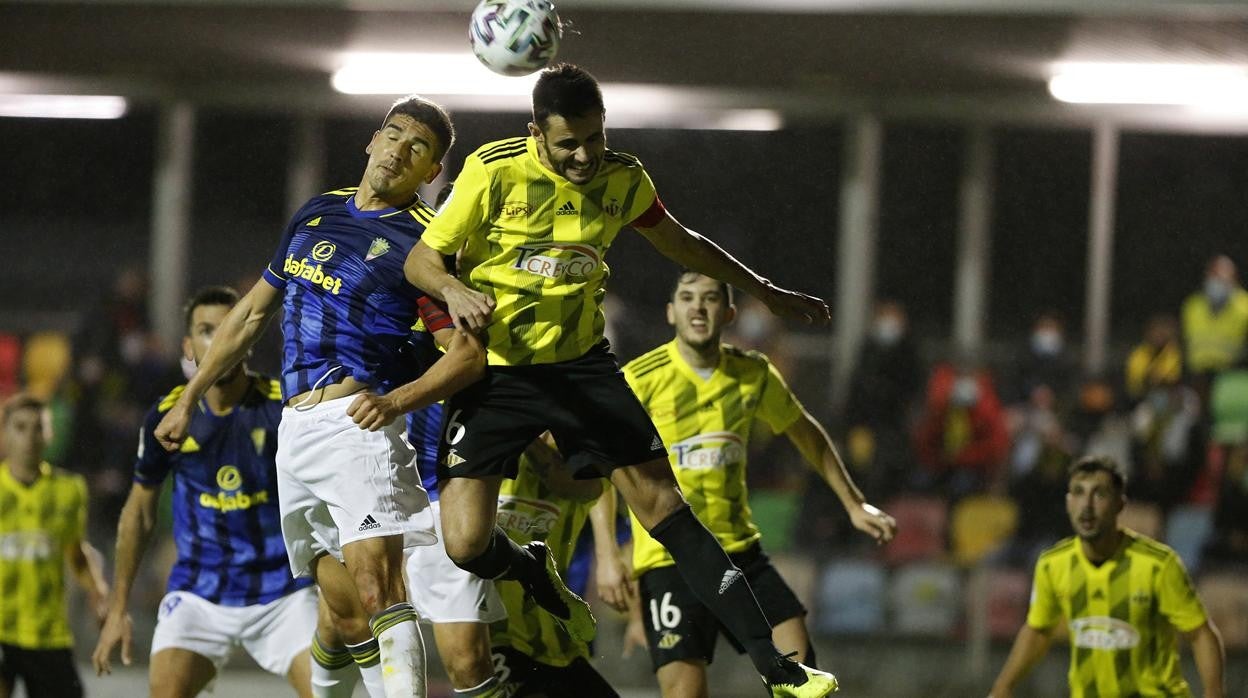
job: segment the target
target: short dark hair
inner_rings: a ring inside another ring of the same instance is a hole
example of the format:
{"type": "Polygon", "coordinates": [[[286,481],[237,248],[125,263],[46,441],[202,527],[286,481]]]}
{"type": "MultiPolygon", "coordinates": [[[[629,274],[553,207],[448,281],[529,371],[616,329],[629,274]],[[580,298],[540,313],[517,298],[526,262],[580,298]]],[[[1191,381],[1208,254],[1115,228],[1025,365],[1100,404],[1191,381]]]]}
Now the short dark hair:
{"type": "Polygon", "coordinates": [[[733,303],[733,289],[729,284],[721,280],[709,276],[698,271],[687,268],[682,268],[677,275],[672,290],[671,296],[674,298],[680,284],[693,281],[692,277],[703,276],[716,281],[722,294],[726,299],[729,305],[733,303]]]}
{"type": "Polygon", "coordinates": [[[601,91],[595,77],[587,71],[573,64],[560,63],[542,70],[532,94],[533,121],[543,129],[549,116],[558,115],[567,118],[580,118],[592,113],[606,113],[601,91]]]}
{"type": "Polygon", "coordinates": [[[453,145],[455,140],[454,128],[449,115],[443,107],[425,98],[415,95],[409,95],[398,100],[392,105],[382,122],[383,127],[396,115],[400,114],[409,116],[429,129],[440,141],[434,146],[435,160],[440,162],[453,145]]]}
{"type": "Polygon", "coordinates": [[[1081,473],[1105,472],[1109,474],[1114,485],[1119,492],[1126,491],[1127,477],[1124,469],[1118,461],[1108,455],[1090,455],[1078,459],[1072,463],[1068,471],[1068,480],[1081,473]]]}
{"type": "Polygon", "coordinates": [[[184,320],[186,333],[189,337],[192,330],[191,324],[194,310],[200,306],[213,305],[223,305],[232,308],[239,300],[239,294],[234,289],[227,286],[214,285],[202,287],[191,296],[184,306],[184,320]]]}
{"type": "Polygon", "coordinates": [[[2,413],[2,419],[1,423],[6,426],[13,415],[22,410],[30,409],[41,413],[46,407],[46,403],[38,398],[28,393],[17,393],[4,402],[2,413]]]}

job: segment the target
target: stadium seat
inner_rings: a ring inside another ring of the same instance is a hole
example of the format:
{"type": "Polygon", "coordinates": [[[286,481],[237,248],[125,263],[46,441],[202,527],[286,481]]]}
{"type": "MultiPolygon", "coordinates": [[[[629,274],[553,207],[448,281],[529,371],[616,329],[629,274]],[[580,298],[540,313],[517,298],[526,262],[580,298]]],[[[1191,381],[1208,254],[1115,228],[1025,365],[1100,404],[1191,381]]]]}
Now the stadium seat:
{"type": "Polygon", "coordinates": [[[986,604],[986,616],[989,636],[994,639],[1012,639],[1025,621],[1029,603],[1031,580],[1029,574],[1021,570],[1009,568],[991,568],[983,571],[986,576],[982,598],[976,598],[971,584],[966,587],[966,603],[969,611],[970,606],[977,603],[986,604]]]}
{"type": "Polygon", "coordinates": [[[1200,567],[1203,549],[1213,530],[1213,511],[1207,507],[1191,506],[1181,506],[1174,509],[1167,518],[1165,536],[1165,542],[1179,554],[1190,574],[1196,575],[1200,567]]]}
{"type": "Polygon", "coordinates": [[[892,628],[896,633],[934,637],[947,637],[951,635],[961,619],[962,603],[961,577],[956,567],[939,561],[907,564],[893,572],[889,592],[892,616],[892,628]]]}
{"type": "Polygon", "coordinates": [[[1228,650],[1248,647],[1248,575],[1243,574],[1243,570],[1236,570],[1203,575],[1198,582],[1198,591],[1206,607],[1208,614],[1220,631],[1225,645],[1228,650]]]}
{"type": "Polygon", "coordinates": [[[897,536],[887,545],[883,546],[883,559],[886,564],[893,566],[919,561],[940,559],[944,557],[948,513],[946,501],[934,497],[902,495],[890,501],[884,508],[897,521],[897,536]]]}
{"type": "Polygon", "coordinates": [[[884,568],[875,561],[863,559],[848,559],[834,562],[828,565],[820,576],[818,594],[818,604],[814,612],[813,628],[820,635],[866,634],[884,630],[886,574],[884,568]]]}
{"type": "Polygon", "coordinates": [[[954,559],[957,564],[967,567],[974,565],[1009,541],[1017,529],[1019,513],[1017,504],[1011,498],[994,495],[972,495],[961,500],[953,507],[950,524],[950,535],[954,559]]]}
{"type": "Polygon", "coordinates": [[[1163,526],[1163,516],[1159,506],[1150,502],[1138,502],[1129,500],[1119,516],[1119,523],[1123,526],[1154,539],[1161,539],[1163,526]]]}
{"type": "Polygon", "coordinates": [[[775,490],[760,489],[749,491],[749,505],[754,522],[764,534],[764,544],[768,552],[779,552],[793,549],[793,535],[798,513],[801,509],[801,492],[792,492],[775,490]]]}

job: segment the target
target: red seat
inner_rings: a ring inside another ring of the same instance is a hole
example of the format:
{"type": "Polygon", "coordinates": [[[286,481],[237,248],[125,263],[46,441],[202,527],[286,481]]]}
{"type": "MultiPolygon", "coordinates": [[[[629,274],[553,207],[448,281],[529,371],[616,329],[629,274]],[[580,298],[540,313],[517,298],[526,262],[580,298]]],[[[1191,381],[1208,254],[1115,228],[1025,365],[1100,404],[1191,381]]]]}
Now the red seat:
{"type": "Polygon", "coordinates": [[[896,519],[898,528],[895,538],[883,548],[883,559],[886,564],[893,566],[915,561],[925,561],[941,559],[945,556],[946,534],[948,519],[948,508],[945,501],[937,497],[903,495],[892,500],[885,506],[885,510],[896,519]]]}

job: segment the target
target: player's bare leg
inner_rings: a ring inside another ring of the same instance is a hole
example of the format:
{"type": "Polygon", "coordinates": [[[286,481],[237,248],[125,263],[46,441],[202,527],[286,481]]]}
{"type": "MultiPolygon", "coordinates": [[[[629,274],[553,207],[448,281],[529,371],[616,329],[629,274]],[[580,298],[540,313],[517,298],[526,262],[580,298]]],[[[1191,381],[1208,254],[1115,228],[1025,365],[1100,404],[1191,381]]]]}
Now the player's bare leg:
{"type": "Polygon", "coordinates": [[[816,666],[812,655],[813,649],[804,619],[799,616],[783,621],[771,629],[773,641],[779,651],[786,655],[796,653],[795,660],[808,666],[816,666]]]}
{"type": "Polygon", "coordinates": [[[522,547],[513,542],[496,524],[497,500],[502,476],[486,476],[481,478],[460,477],[443,480],[439,484],[441,519],[445,549],[448,555],[457,566],[484,579],[518,581],[535,602],[560,621],[573,637],[589,643],[595,633],[595,621],[587,604],[564,585],[544,544],[534,542],[522,547]]]}
{"type": "Polygon", "coordinates": [[[664,698],[709,698],[707,675],[707,664],[700,660],[679,660],[662,665],[655,674],[660,686],[661,693],[664,698]]]}
{"type": "Polygon", "coordinates": [[[426,682],[423,643],[414,609],[407,601],[403,572],[403,540],[401,534],[359,540],[344,545],[342,550],[345,566],[356,588],[360,602],[370,619],[370,627],[379,644],[382,674],[387,698],[425,695],[426,682]]]}
{"type": "Polygon", "coordinates": [[[489,689],[487,685],[494,677],[488,626],[483,623],[464,622],[460,623],[433,623],[434,640],[440,656],[453,688],[459,693],[482,688],[489,689]]]}
{"type": "MultiPolygon", "coordinates": [[[[746,649],[760,675],[780,695],[790,695],[794,692],[782,687],[802,687],[816,676],[818,685],[826,685],[829,693],[837,685],[833,677],[815,672],[783,658],[772,641],[771,628],[742,572],[732,562],[716,539],[696,517],[684,499],[667,458],[658,458],[636,465],[617,468],[611,474],[611,480],[637,518],[650,534],[669,551],[679,572],[695,595],[746,649]]],[[[799,694],[823,695],[827,693],[813,684],[799,694]]]]}
{"type": "Polygon", "coordinates": [[[212,661],[200,654],[182,648],[167,648],[152,655],[149,670],[150,694],[152,698],[192,698],[200,693],[215,676],[216,670],[212,661]]]}
{"type": "MultiPolygon", "coordinates": [[[[371,698],[386,698],[381,671],[379,646],[369,626],[369,615],[365,610],[353,581],[344,565],[328,555],[322,555],[313,562],[314,575],[321,592],[318,608],[318,635],[328,646],[336,648],[339,642],[346,647],[356,665],[371,698]]],[[[332,686],[326,686],[325,696],[338,695],[330,690],[332,686]]]]}
{"type": "Polygon", "coordinates": [[[313,698],[311,687],[311,658],[309,649],[305,649],[294,658],[286,674],[287,680],[294,689],[299,698],[313,698]]]}

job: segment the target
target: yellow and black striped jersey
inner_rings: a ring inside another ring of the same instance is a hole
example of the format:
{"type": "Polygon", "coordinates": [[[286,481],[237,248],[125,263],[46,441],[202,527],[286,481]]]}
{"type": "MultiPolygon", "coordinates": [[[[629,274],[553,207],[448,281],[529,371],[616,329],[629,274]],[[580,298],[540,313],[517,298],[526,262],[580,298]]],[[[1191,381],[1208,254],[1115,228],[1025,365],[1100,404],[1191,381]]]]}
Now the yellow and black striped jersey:
{"type": "Polygon", "coordinates": [[[1091,696],[1118,696],[1171,697],[1192,696],[1181,673],[1175,633],[1197,629],[1207,621],[1206,612],[1179,557],[1171,548],[1126,528],[1124,541],[1116,554],[1097,567],[1088,560],[1077,537],[1066,538],[1044,552],[1037,561],[1027,624],[1039,630],[1051,629],[1063,616],[1068,620],[1071,639],[1071,662],[1068,674],[1072,698],[1091,696]]]}
{"type": "Polygon", "coordinates": [[[467,158],[452,194],[421,237],[427,245],[448,256],[462,249],[460,275],[467,285],[493,298],[496,304],[488,333],[488,358],[490,365],[523,365],[553,363],[579,358],[603,338],[604,319],[601,307],[609,272],[603,257],[621,229],[658,205],[654,186],[641,164],[634,157],[608,150],[598,173],[589,184],[576,185],[541,165],[533,138],[501,140],[481,147],[467,158]]]}
{"type": "MultiPolygon", "coordinates": [[[[528,456],[521,456],[516,479],[504,479],[500,489],[497,521],[511,539],[522,545],[534,540],[544,541],[551,551],[561,576],[566,578],[578,537],[587,519],[592,502],[580,502],[556,495],[533,468],[528,456]]],[[[499,584],[497,588],[507,610],[507,618],[491,625],[490,633],[492,645],[512,647],[540,663],[564,668],[580,657],[588,659],[590,655],[587,644],[574,639],[550,615],[535,604],[518,584],[499,584]]]]}
{"type": "Polygon", "coordinates": [[[12,477],[7,462],[0,462],[0,643],[36,650],[70,648],[73,642],[67,618],[65,576],[67,547],[79,544],[84,535],[87,509],[86,484],[82,477],[42,462],[38,478],[29,487],[12,477]]]}
{"type": "MultiPolygon", "coordinates": [[[[746,486],[746,459],[751,428],[756,419],[764,420],[775,433],[784,432],[801,417],[804,410],[777,370],[763,354],[723,345],[718,366],[708,378],[703,378],[679,355],[675,339],[629,362],[624,368],[626,378],[651,417],[669,451],[669,459],[684,494],[695,513],[729,553],[742,552],[761,538],[749,508],[746,486]]],[[[652,568],[675,564],[668,553],[633,517],[634,569],[637,576],[652,568]]]]}

